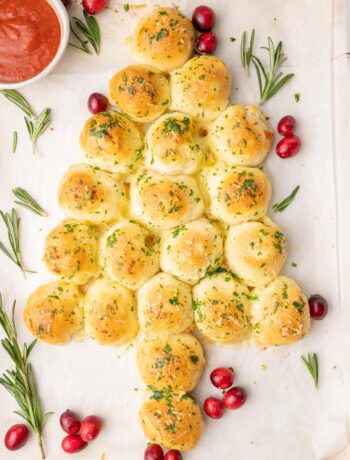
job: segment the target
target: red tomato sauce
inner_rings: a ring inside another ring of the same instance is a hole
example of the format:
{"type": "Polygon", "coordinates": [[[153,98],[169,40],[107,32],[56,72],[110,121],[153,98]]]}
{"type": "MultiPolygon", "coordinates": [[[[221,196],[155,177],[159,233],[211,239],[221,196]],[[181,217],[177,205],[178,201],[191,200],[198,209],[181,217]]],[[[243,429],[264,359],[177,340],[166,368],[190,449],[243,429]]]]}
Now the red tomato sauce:
{"type": "Polygon", "coordinates": [[[47,0],[0,0],[0,82],[8,83],[19,82],[26,80],[40,73],[53,59],[56,54],[59,47],[61,36],[61,28],[60,21],[53,7],[49,4],[47,0]]]}

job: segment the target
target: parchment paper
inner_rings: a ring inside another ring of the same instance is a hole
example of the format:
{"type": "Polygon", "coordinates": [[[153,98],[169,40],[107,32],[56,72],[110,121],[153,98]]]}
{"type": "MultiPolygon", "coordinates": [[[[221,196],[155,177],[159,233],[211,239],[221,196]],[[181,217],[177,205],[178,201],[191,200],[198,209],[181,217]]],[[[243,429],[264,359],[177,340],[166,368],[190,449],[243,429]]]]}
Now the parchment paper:
{"type": "MultiPolygon", "coordinates": [[[[286,231],[290,253],[283,272],[294,278],[307,294],[320,293],[328,299],[331,311],[325,321],[314,323],[306,338],[294,346],[267,349],[206,346],[207,369],[196,392],[200,405],[209,394],[219,394],[209,383],[209,370],[220,365],[234,366],[238,383],[248,390],[247,404],[237,412],[226,413],[223,419],[216,421],[206,419],[205,431],[197,448],[184,456],[185,460],[320,460],[335,454],[347,444],[345,400],[340,352],[341,347],[339,271],[337,241],[331,76],[332,30],[332,0],[206,0],[217,12],[216,32],[220,42],[217,53],[228,64],[233,77],[233,103],[258,103],[258,86],[254,73],[248,80],[240,66],[239,43],[242,31],[256,28],[256,47],[265,45],[269,34],[275,41],[282,40],[288,59],[284,71],[295,72],[295,78],[264,107],[274,128],[282,115],[293,114],[298,122],[297,131],[303,142],[302,152],[285,162],[271,152],[264,168],[273,183],[273,204],[286,197],[296,185],[302,186],[295,202],[282,214],[270,215],[286,231]],[[317,391],[299,356],[309,352],[317,352],[320,364],[320,385],[317,391]],[[293,96],[297,92],[301,94],[300,102],[296,103],[293,96]]],[[[9,211],[12,205],[11,188],[23,186],[49,211],[49,218],[41,218],[21,209],[23,254],[27,266],[39,272],[24,279],[19,270],[0,253],[0,289],[8,309],[15,297],[18,303],[17,316],[20,336],[29,341],[30,337],[21,320],[21,312],[26,298],[34,288],[50,279],[41,261],[44,237],[62,217],[56,198],[58,181],[69,165],[81,159],[78,143],[79,133],[87,117],[86,100],[92,91],[106,92],[109,78],[119,69],[131,62],[124,40],[132,31],[137,19],[155,4],[171,4],[163,1],[156,2],[132,0],[128,12],[123,11],[122,2],[110,1],[110,9],[98,16],[103,32],[102,55],[88,56],[69,48],[64,59],[49,78],[22,91],[37,112],[46,106],[53,108],[53,127],[38,141],[43,158],[32,156],[21,113],[3,98],[0,99],[0,208],[9,211]],[[16,129],[19,134],[17,153],[11,154],[12,133],[16,129]]],[[[67,408],[76,409],[81,415],[98,414],[106,421],[99,439],[75,457],[87,460],[99,460],[103,452],[108,460],[135,460],[143,458],[146,440],[137,422],[137,414],[143,395],[143,385],[137,373],[134,345],[121,349],[100,346],[88,341],[55,348],[40,342],[32,356],[45,409],[55,411],[45,430],[47,459],[61,460],[66,457],[59,447],[64,434],[59,427],[58,415],[67,408]]],[[[0,438],[10,425],[20,421],[11,411],[16,408],[13,399],[0,388],[0,438]]],[[[39,458],[34,437],[24,449],[12,455],[0,444],[0,458],[24,460],[39,458]]],[[[200,0],[176,2],[189,16],[200,0]]],[[[0,349],[0,371],[4,370],[9,363],[0,349]]],[[[5,239],[4,229],[1,225],[0,238],[5,239]]],[[[77,2],[72,11],[80,8],[77,2]]]]}

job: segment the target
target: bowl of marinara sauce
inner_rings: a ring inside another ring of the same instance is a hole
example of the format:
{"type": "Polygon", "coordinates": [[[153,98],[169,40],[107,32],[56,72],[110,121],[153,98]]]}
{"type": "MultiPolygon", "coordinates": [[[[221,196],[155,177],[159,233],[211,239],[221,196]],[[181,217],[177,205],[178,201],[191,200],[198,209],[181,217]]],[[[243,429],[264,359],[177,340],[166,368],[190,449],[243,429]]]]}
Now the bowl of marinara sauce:
{"type": "Polygon", "coordinates": [[[69,33],[69,19],[66,9],[60,0],[0,0],[0,89],[17,88],[34,82],[50,73],[63,55],[68,43],[69,33]]]}

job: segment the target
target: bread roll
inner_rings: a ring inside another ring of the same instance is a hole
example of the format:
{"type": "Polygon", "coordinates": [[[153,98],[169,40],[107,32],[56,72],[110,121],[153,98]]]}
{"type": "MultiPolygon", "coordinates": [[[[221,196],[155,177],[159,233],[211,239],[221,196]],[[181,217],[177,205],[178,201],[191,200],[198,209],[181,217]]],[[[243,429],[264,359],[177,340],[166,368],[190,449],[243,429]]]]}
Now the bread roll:
{"type": "Polygon", "coordinates": [[[203,422],[200,410],[196,401],[192,396],[185,394],[179,395],[169,391],[164,391],[156,390],[144,402],[139,413],[139,417],[142,428],[146,436],[153,442],[164,446],[169,449],[176,449],[182,451],[186,451],[192,449],[197,445],[203,429],[203,422]]]}
{"type": "Polygon", "coordinates": [[[216,155],[218,159],[229,165],[259,166],[264,160],[271,148],[273,137],[273,132],[266,119],[263,113],[258,107],[251,105],[247,106],[237,105],[233,105],[228,107],[213,123],[210,130],[210,142],[212,150],[216,155]]]}
{"type": "Polygon", "coordinates": [[[149,235],[145,229],[135,223],[124,221],[112,226],[101,240],[100,249],[100,260],[102,272],[107,274],[113,280],[132,290],[136,290],[159,270],[159,254],[148,245],[147,239],[149,235]]]}
{"type": "Polygon", "coordinates": [[[85,323],[85,332],[90,338],[103,345],[121,345],[129,341],[135,337],[138,331],[138,326],[135,296],[131,291],[118,283],[108,278],[100,278],[93,283],[89,288],[85,297],[83,304],[85,323]]]}
{"type": "Polygon", "coordinates": [[[143,157],[143,148],[144,146],[143,137],[137,126],[123,114],[113,111],[106,111],[94,115],[86,122],[80,136],[80,143],[84,153],[84,160],[92,166],[114,173],[130,173],[138,167],[143,157]]]}
{"type": "Polygon", "coordinates": [[[145,158],[146,167],[153,170],[169,175],[192,174],[198,170],[204,159],[204,154],[200,146],[196,126],[192,119],[188,116],[179,112],[176,112],[164,115],[153,124],[148,131],[146,137],[147,148],[145,158]]]}
{"type": "Polygon", "coordinates": [[[277,277],[283,266],[287,255],[287,250],[285,237],[280,227],[268,225],[258,222],[246,222],[230,228],[227,234],[226,245],[226,256],[230,269],[241,278],[243,282],[249,286],[264,286],[277,277]]]}
{"type": "Polygon", "coordinates": [[[96,236],[96,228],[88,223],[81,222],[71,219],[66,219],[59,224],[46,236],[43,259],[49,271],[58,276],[63,280],[79,284],[86,284],[90,278],[94,276],[98,270],[98,244],[96,236]]]}
{"type": "Polygon", "coordinates": [[[171,388],[173,391],[182,392],[191,391],[198,384],[205,362],[202,348],[199,342],[193,335],[186,333],[179,334],[162,335],[152,338],[148,338],[144,340],[139,348],[137,358],[140,375],[146,385],[152,387],[159,389],[167,389],[171,388]]]}
{"type": "Polygon", "coordinates": [[[264,288],[257,288],[254,292],[256,300],[252,302],[252,322],[253,336],[256,342],[265,346],[272,345],[285,345],[290,344],[302,339],[308,331],[310,327],[310,316],[308,302],[306,297],[302,292],[299,286],[291,279],[284,276],[280,276],[264,288]]]}
{"type": "Polygon", "coordinates": [[[203,55],[195,57],[189,61],[180,69],[174,70],[171,74],[171,110],[183,112],[203,121],[215,119],[228,106],[231,89],[231,79],[230,74],[224,62],[214,56],[203,55]]]}
{"type": "Polygon", "coordinates": [[[221,235],[217,227],[208,220],[204,218],[200,218],[163,233],[161,240],[161,257],[160,262],[162,270],[170,273],[185,282],[193,285],[206,275],[207,271],[217,268],[221,261],[223,253],[223,243],[221,235]]]}
{"type": "Polygon", "coordinates": [[[219,273],[205,278],[197,285],[193,288],[193,303],[195,310],[195,321],[198,328],[202,334],[214,342],[225,343],[236,343],[248,338],[250,331],[250,295],[249,291],[246,287],[235,280],[231,273],[227,272],[219,273]]]}
{"type": "Polygon", "coordinates": [[[210,198],[210,211],[213,216],[230,225],[234,225],[251,220],[257,221],[263,218],[267,211],[271,197],[271,186],[265,174],[260,170],[256,168],[251,168],[234,166],[230,167],[220,164],[211,168],[207,168],[205,181],[210,198]]]}
{"type": "Polygon", "coordinates": [[[60,182],[58,195],[59,205],[67,216],[80,220],[85,220],[94,223],[110,222],[120,216],[126,205],[125,189],[121,180],[117,175],[113,175],[103,171],[98,170],[86,164],[75,164],[69,168],[60,182]]]}
{"type": "Polygon", "coordinates": [[[131,212],[134,218],[139,220],[146,225],[160,229],[169,229],[197,218],[201,215],[204,209],[203,200],[199,192],[197,183],[194,178],[185,175],[177,176],[168,176],[149,172],[137,175],[132,181],[130,189],[131,212]]]}
{"type": "Polygon", "coordinates": [[[134,121],[141,123],[149,123],[156,119],[166,111],[170,102],[170,86],[167,78],[165,74],[153,67],[144,65],[132,65],[123,69],[113,76],[109,85],[109,97],[111,102],[116,105],[127,115],[134,121]]]}
{"type": "Polygon", "coordinates": [[[158,7],[140,19],[132,39],[132,49],[136,60],[144,64],[153,65],[163,71],[169,71],[182,66],[189,59],[192,54],[195,34],[193,26],[190,20],[185,16],[181,12],[178,8],[158,7]]]}
{"type": "Polygon", "coordinates": [[[68,342],[81,328],[83,324],[83,314],[80,305],[81,296],[77,287],[62,281],[56,281],[40,286],[31,294],[26,303],[23,314],[24,322],[31,333],[37,338],[51,344],[63,344],[68,342]]]}
{"type": "Polygon", "coordinates": [[[192,293],[190,287],[167,273],[159,273],[150,279],[139,289],[137,294],[138,310],[138,315],[141,329],[146,333],[152,335],[156,335],[166,333],[173,334],[185,331],[191,326],[194,320],[192,305],[192,293]]]}

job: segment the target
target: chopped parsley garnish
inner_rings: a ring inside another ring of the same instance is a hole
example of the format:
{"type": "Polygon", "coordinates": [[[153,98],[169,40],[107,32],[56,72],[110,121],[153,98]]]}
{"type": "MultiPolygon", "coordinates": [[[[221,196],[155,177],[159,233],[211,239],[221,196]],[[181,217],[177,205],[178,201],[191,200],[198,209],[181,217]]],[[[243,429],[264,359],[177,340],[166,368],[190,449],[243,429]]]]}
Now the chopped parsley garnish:
{"type": "Polygon", "coordinates": [[[193,364],[197,364],[199,360],[198,356],[194,355],[189,355],[189,358],[193,364]]]}
{"type": "Polygon", "coordinates": [[[64,224],[64,227],[69,233],[73,233],[74,231],[74,227],[70,224],[64,224]]]}
{"type": "Polygon", "coordinates": [[[180,304],[179,300],[177,296],[175,296],[171,298],[170,297],[169,301],[171,305],[180,305],[180,304]]]}
{"type": "Polygon", "coordinates": [[[299,314],[302,314],[304,310],[305,303],[303,300],[301,303],[297,301],[295,301],[294,300],[293,305],[297,310],[299,314]]]}
{"type": "Polygon", "coordinates": [[[167,352],[165,353],[169,353],[173,350],[172,349],[171,345],[167,344],[166,344],[163,349],[163,351],[167,352]]]}
{"type": "Polygon", "coordinates": [[[273,235],[276,241],[274,244],[274,246],[278,251],[281,255],[283,250],[282,245],[283,239],[284,241],[284,236],[282,232],[278,231],[276,231],[273,235]]]}
{"type": "Polygon", "coordinates": [[[164,121],[163,126],[162,133],[165,134],[173,133],[177,134],[182,135],[189,130],[190,119],[187,117],[185,117],[181,120],[177,120],[174,118],[170,117],[164,121]]]}
{"type": "Polygon", "coordinates": [[[172,237],[175,238],[181,233],[179,232],[185,231],[187,229],[186,225],[183,225],[178,227],[173,231],[172,232],[172,237]]]}

